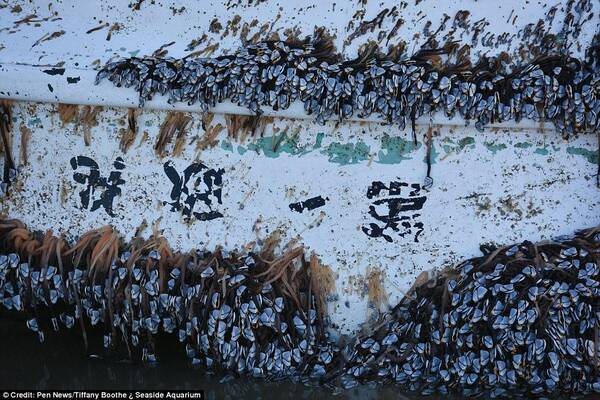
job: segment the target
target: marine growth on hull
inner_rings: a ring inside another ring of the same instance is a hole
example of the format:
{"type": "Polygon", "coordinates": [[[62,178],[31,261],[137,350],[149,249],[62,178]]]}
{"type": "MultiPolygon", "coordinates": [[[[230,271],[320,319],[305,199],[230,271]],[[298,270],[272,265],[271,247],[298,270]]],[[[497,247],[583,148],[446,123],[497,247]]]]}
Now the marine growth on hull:
{"type": "Polygon", "coordinates": [[[218,103],[229,101],[246,108],[254,115],[260,115],[264,106],[275,110],[286,109],[295,101],[303,102],[306,114],[314,115],[319,124],[331,119],[364,118],[375,116],[396,125],[402,130],[408,125],[413,127],[417,118],[440,112],[451,118],[458,115],[467,120],[473,120],[478,130],[490,123],[522,120],[549,121],[565,134],[599,129],[600,97],[600,56],[598,35],[588,50],[586,60],[581,60],[559,53],[542,56],[524,65],[511,64],[507,56],[485,57],[473,66],[468,57],[468,47],[453,41],[440,48],[425,47],[411,56],[400,53],[382,54],[376,46],[368,46],[356,60],[344,60],[335,52],[332,43],[319,33],[302,41],[265,41],[243,47],[233,54],[210,58],[186,58],[134,57],[108,63],[97,74],[97,83],[106,78],[117,86],[133,87],[139,94],[140,106],[157,94],[169,96],[169,103],[183,102],[197,105],[203,113],[218,103]]]}
{"type": "Polygon", "coordinates": [[[196,251],[186,254],[173,253],[163,238],[140,240],[124,245],[110,227],[89,231],[72,247],[50,232],[41,237],[32,233],[18,220],[4,220],[0,225],[2,248],[6,254],[0,256],[0,279],[2,304],[8,309],[28,314],[27,326],[36,333],[42,342],[48,332],[74,328],[80,329],[87,348],[98,348],[97,343],[88,343],[87,331],[99,326],[103,328],[103,354],[148,362],[156,362],[154,336],[159,332],[171,333],[181,343],[193,366],[261,377],[313,373],[309,368],[321,354],[338,352],[325,338],[323,315],[316,293],[320,284],[312,280],[310,270],[319,266],[315,257],[309,262],[304,261],[302,248],[295,248],[277,259],[273,257],[273,242],[267,242],[260,253],[241,254],[227,254],[223,251],[196,251]]]}
{"type": "Polygon", "coordinates": [[[357,338],[353,345],[344,350],[345,365],[340,377],[345,387],[360,382],[396,382],[411,390],[446,393],[456,391],[465,396],[482,395],[514,397],[518,394],[529,396],[545,396],[600,392],[600,342],[599,338],[600,312],[600,227],[577,233],[573,238],[536,244],[529,242],[493,249],[481,257],[469,260],[441,273],[429,282],[414,289],[381,322],[369,336],[357,338]]]}
{"type": "Polygon", "coordinates": [[[306,262],[303,248],[291,249],[278,258],[274,256],[275,241],[267,241],[260,252],[249,254],[201,251],[174,253],[164,238],[136,239],[126,245],[109,226],[88,232],[72,245],[51,233],[31,233],[20,221],[5,219],[0,222],[0,300],[9,313],[27,314],[27,325],[43,341],[46,334],[74,328],[80,331],[88,352],[96,348],[99,355],[156,363],[156,336],[160,333],[180,342],[193,367],[240,376],[296,379],[347,388],[363,383],[398,384],[404,389],[424,393],[456,393],[467,396],[486,394],[493,397],[544,396],[600,392],[599,356],[600,292],[600,227],[579,232],[570,238],[536,244],[529,242],[486,250],[486,254],[443,271],[424,284],[414,287],[392,311],[345,346],[336,343],[330,338],[316,255],[306,262]],[[102,331],[101,338],[87,333],[102,331]]]}

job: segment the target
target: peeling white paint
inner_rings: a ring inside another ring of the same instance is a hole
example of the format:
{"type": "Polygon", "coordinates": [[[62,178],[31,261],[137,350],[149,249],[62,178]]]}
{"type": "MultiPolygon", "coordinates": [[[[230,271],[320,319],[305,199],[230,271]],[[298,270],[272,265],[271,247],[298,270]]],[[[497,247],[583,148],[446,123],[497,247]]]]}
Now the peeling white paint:
{"type": "MultiPolygon", "coordinates": [[[[499,46],[488,46],[481,41],[487,32],[497,37],[505,33],[516,38],[530,22],[535,25],[540,19],[546,20],[550,9],[557,5],[556,16],[551,24],[547,22],[547,28],[554,32],[561,30],[567,1],[530,1],[508,0],[494,3],[459,0],[444,2],[429,0],[400,2],[391,0],[375,1],[346,1],[326,0],[315,3],[311,1],[254,1],[210,0],[197,2],[156,1],[142,0],[138,11],[131,7],[138,0],[122,1],[109,0],[83,3],[76,0],[40,0],[33,2],[21,0],[8,0],[8,7],[0,9],[0,17],[5,28],[0,33],[0,41],[6,46],[0,53],[2,62],[15,61],[32,65],[52,65],[64,61],[67,67],[90,68],[98,57],[103,62],[115,56],[149,55],[163,45],[176,42],[166,48],[170,57],[183,57],[193,50],[186,50],[192,40],[206,36],[195,51],[218,42],[214,56],[229,53],[240,46],[243,24],[248,23],[247,39],[251,39],[264,25],[268,24],[261,38],[275,32],[285,39],[285,30],[297,28],[302,38],[313,33],[314,26],[324,26],[332,33],[337,49],[349,58],[355,57],[360,46],[370,40],[376,41],[381,31],[390,32],[400,17],[405,21],[390,42],[381,41],[382,46],[392,45],[401,39],[409,44],[409,53],[418,48],[429,39],[423,32],[427,22],[431,22],[430,32],[437,31],[446,14],[452,19],[458,11],[467,10],[471,24],[484,19],[486,23],[472,48],[472,56],[476,59],[483,54],[491,55],[506,51],[516,56],[522,41],[510,40],[499,46]],[[361,22],[372,20],[385,8],[390,10],[397,6],[397,16],[384,18],[380,26],[344,45],[361,22]],[[64,34],[54,39],[35,43],[46,34],[65,30],[64,34]],[[239,19],[237,32],[230,28],[226,35],[227,26],[237,15],[239,19]],[[31,23],[16,23],[31,14],[37,15],[31,23]],[[209,27],[215,18],[223,27],[217,31],[209,27]],[[109,23],[108,27],[88,33],[88,31],[109,23]],[[115,24],[119,25],[106,40],[108,32],[115,24]],[[21,8],[20,12],[11,12],[17,4],[21,8]]],[[[583,57],[586,44],[590,43],[600,17],[596,12],[578,40],[570,50],[574,57],[583,57]]],[[[473,32],[453,27],[451,21],[438,34],[438,40],[452,33],[451,39],[471,44],[473,32]]]]}
{"type": "MultiPolygon", "coordinates": [[[[507,244],[524,240],[542,240],[570,233],[574,230],[600,224],[600,190],[595,185],[596,165],[590,161],[598,146],[594,135],[583,135],[564,142],[554,131],[489,130],[481,134],[468,127],[434,126],[435,163],[432,170],[433,188],[420,193],[428,197],[418,218],[425,226],[417,244],[410,235],[403,238],[392,234],[393,242],[367,236],[361,228],[375,221],[368,213],[373,200],[367,198],[368,187],[375,181],[397,181],[422,184],[426,175],[425,148],[421,143],[427,128],[418,129],[419,149],[400,153],[401,148],[385,148],[390,140],[402,140],[407,149],[411,147],[412,133],[373,123],[328,124],[324,127],[304,121],[277,119],[265,129],[263,140],[249,139],[243,143],[231,142],[223,130],[216,147],[196,153],[196,142],[205,135],[199,115],[193,114],[182,156],[172,157],[172,143],[165,158],[159,159],[152,148],[167,113],[160,111],[143,111],[139,118],[137,139],[126,154],[119,151],[120,130],[126,126],[127,109],[108,109],[100,113],[97,126],[91,128],[92,146],[84,146],[82,126],[60,123],[55,105],[26,103],[14,104],[13,154],[19,154],[19,127],[24,123],[32,132],[28,150],[29,165],[20,167],[19,180],[8,199],[1,200],[3,212],[23,220],[31,229],[49,229],[73,237],[95,227],[111,223],[127,240],[145,220],[151,225],[160,219],[160,230],[178,250],[222,246],[228,250],[253,247],[278,228],[283,234],[283,244],[296,243],[315,253],[335,272],[337,297],[330,304],[332,320],[346,331],[354,330],[369,314],[366,280],[367,271],[381,271],[389,304],[395,304],[420,272],[446,266],[479,254],[480,243],[507,244]],[[208,221],[184,222],[182,216],[162,203],[169,200],[172,186],[162,167],[169,159],[180,172],[197,159],[212,169],[223,168],[222,205],[217,207],[224,217],[208,221]],[[117,156],[124,159],[122,194],[114,199],[115,217],[111,217],[101,208],[93,212],[82,209],[78,193],[86,187],[74,181],[70,158],[82,155],[97,161],[101,175],[107,177],[117,156]],[[289,204],[320,195],[329,199],[324,206],[300,213],[290,210],[289,204]],[[296,146],[272,137],[276,129],[291,136],[298,133],[296,146]],[[364,151],[352,153],[358,142],[364,151]]],[[[216,115],[212,124],[225,123],[222,115],[216,115]]]]}
{"type": "MultiPolygon", "coordinates": [[[[447,26],[437,36],[470,44],[472,60],[506,51],[518,61],[520,37],[526,26],[546,19],[551,6],[558,5],[554,22],[546,24],[550,32],[559,34],[567,2],[520,1],[514,0],[491,3],[456,0],[448,3],[429,0],[407,3],[394,18],[384,18],[380,27],[344,45],[361,21],[372,20],[382,9],[404,6],[398,1],[306,2],[261,2],[247,6],[233,6],[231,0],[186,2],[142,1],[139,11],[127,6],[135,1],[37,1],[9,0],[0,13],[0,98],[30,101],[14,104],[13,154],[19,154],[21,124],[32,131],[28,152],[29,165],[20,165],[19,178],[8,197],[0,201],[4,213],[23,220],[31,229],[50,229],[73,238],[92,228],[111,223],[128,240],[145,220],[150,226],[156,222],[173,247],[183,251],[196,248],[252,249],[278,228],[283,233],[283,245],[300,244],[330,266],[336,276],[336,293],[329,304],[332,320],[346,332],[354,330],[373,312],[368,303],[368,274],[380,273],[389,304],[395,304],[422,271],[440,268],[479,254],[480,243],[507,244],[524,240],[543,240],[600,224],[600,190],[595,186],[597,139],[593,134],[563,140],[551,127],[546,132],[535,122],[496,124],[480,134],[459,119],[433,117],[435,160],[432,171],[434,182],[418,218],[425,225],[417,243],[412,236],[393,236],[393,243],[367,236],[361,229],[375,220],[367,213],[374,200],[367,198],[367,190],[374,181],[423,184],[426,173],[424,137],[430,120],[418,121],[419,148],[411,151],[385,147],[391,139],[411,148],[412,133],[373,121],[334,123],[321,127],[305,119],[301,103],[282,111],[265,110],[266,114],[278,117],[265,131],[263,140],[249,139],[243,143],[231,142],[223,130],[216,147],[196,152],[196,142],[204,136],[199,114],[193,114],[183,153],[177,157],[169,155],[160,160],[153,148],[167,109],[195,111],[195,107],[182,104],[169,105],[161,96],[148,103],[139,118],[137,139],[125,155],[119,148],[120,133],[127,123],[127,109],[139,105],[133,89],[117,89],[107,82],[94,86],[95,68],[113,58],[149,55],[167,43],[168,56],[181,57],[218,43],[211,56],[230,53],[240,46],[243,24],[248,23],[247,38],[251,38],[266,26],[260,40],[275,32],[285,39],[285,29],[296,29],[300,37],[312,34],[315,25],[324,26],[333,36],[337,49],[347,58],[355,57],[360,46],[390,32],[400,17],[405,21],[391,41],[378,41],[384,47],[405,40],[410,54],[427,40],[422,28],[431,20],[431,32],[437,29],[446,14],[452,18],[461,10],[469,10],[471,23],[484,19],[488,22],[474,43],[473,32],[447,26]],[[162,165],[170,160],[179,172],[196,160],[212,168],[224,168],[221,219],[186,222],[164,202],[169,200],[172,187],[162,165]],[[85,187],[74,181],[70,158],[83,155],[98,162],[101,176],[107,177],[117,156],[124,159],[122,194],[114,199],[114,218],[102,210],[82,210],[79,193],[85,187]],[[92,146],[84,146],[82,125],[60,123],[54,102],[107,106],[91,130],[92,146]],[[300,213],[290,210],[289,204],[317,196],[329,199],[324,206],[300,213]],[[485,33],[512,38],[505,43],[491,47],[481,41],[485,33]],[[297,144],[268,139],[277,131],[297,135],[297,144]],[[227,24],[240,15],[237,32],[224,33],[227,24]],[[220,32],[211,32],[209,26],[216,17],[222,25],[220,32]],[[204,37],[195,49],[189,49],[190,42],[204,37]]],[[[570,55],[582,58],[600,21],[600,13],[596,9],[579,37],[569,48],[570,55]]],[[[230,103],[218,104],[213,124],[224,122],[222,113],[248,114],[247,110],[230,103]]]]}
{"type": "MultiPolygon", "coordinates": [[[[521,39],[525,31],[542,21],[548,32],[560,36],[566,12],[566,1],[544,2],[540,0],[527,2],[514,0],[485,4],[467,0],[399,2],[390,0],[341,2],[330,0],[319,2],[295,1],[291,2],[214,0],[197,2],[141,1],[139,11],[131,7],[139,1],[82,2],[74,0],[56,2],[48,0],[38,1],[11,0],[0,11],[0,97],[27,101],[135,107],[140,103],[134,89],[116,89],[107,81],[98,86],[94,85],[96,69],[110,60],[122,57],[145,56],[166,45],[167,56],[180,58],[218,44],[214,51],[198,55],[207,57],[231,53],[242,45],[243,32],[247,33],[244,39],[267,39],[274,33],[285,39],[287,30],[297,31],[300,38],[312,34],[316,26],[323,26],[331,34],[338,51],[347,59],[355,58],[360,47],[369,41],[376,41],[384,49],[403,41],[407,43],[407,54],[412,54],[429,39],[425,27],[430,34],[440,29],[436,36],[439,43],[455,40],[471,47],[471,59],[476,63],[482,55],[493,56],[506,51],[518,65],[522,46],[529,47],[521,39]],[[397,11],[384,18],[380,25],[346,44],[361,23],[373,19],[384,9],[397,11]],[[468,11],[469,28],[463,28],[452,21],[459,11],[468,11]],[[400,19],[405,21],[388,42],[387,37],[400,19]],[[210,28],[215,18],[222,25],[220,30],[210,28]],[[554,6],[557,10],[551,22],[547,16],[554,6]],[[200,42],[195,48],[189,46],[195,40],[200,42]],[[451,17],[442,27],[445,16],[451,17]],[[57,74],[54,67],[65,70],[57,74]]],[[[582,59],[600,22],[600,13],[593,9],[580,35],[569,43],[569,55],[582,59]]],[[[184,104],[169,105],[164,98],[159,96],[145,106],[149,108],[194,111],[197,107],[184,104]]],[[[293,104],[290,109],[276,112],[265,110],[266,114],[283,117],[306,118],[301,104],[293,104]]],[[[227,102],[217,106],[213,112],[248,114],[247,110],[227,102]]],[[[518,126],[530,128],[536,125],[523,120],[518,126]]],[[[449,123],[461,125],[465,122],[458,118],[449,123]]],[[[492,126],[514,127],[512,123],[492,126]]],[[[442,123],[443,119],[435,116],[436,121],[442,123]]],[[[426,125],[426,119],[418,122],[426,125]]]]}

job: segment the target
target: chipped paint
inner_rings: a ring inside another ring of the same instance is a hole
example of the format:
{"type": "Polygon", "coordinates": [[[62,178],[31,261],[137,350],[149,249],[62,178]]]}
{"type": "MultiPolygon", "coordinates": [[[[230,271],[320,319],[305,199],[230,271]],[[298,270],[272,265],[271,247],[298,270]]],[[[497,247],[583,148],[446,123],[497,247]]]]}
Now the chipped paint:
{"type": "Polygon", "coordinates": [[[356,143],[347,143],[343,144],[339,143],[332,143],[327,147],[326,153],[330,162],[343,165],[355,164],[369,159],[370,147],[360,140],[356,143]]]}
{"type": "MultiPolygon", "coordinates": [[[[368,199],[367,191],[376,181],[390,187],[390,182],[422,183],[426,173],[425,148],[421,140],[415,145],[410,131],[390,133],[389,127],[377,124],[345,123],[342,127],[330,122],[324,126],[277,117],[265,125],[262,137],[231,138],[223,115],[202,116],[191,112],[186,137],[178,155],[173,154],[174,139],[169,145],[167,155],[160,161],[153,148],[170,113],[141,110],[134,123],[142,128],[125,153],[120,147],[123,129],[130,127],[128,108],[96,109],[95,124],[90,126],[90,146],[86,146],[77,123],[61,124],[54,105],[18,103],[12,108],[16,126],[25,125],[32,132],[28,144],[28,164],[19,174],[18,193],[0,203],[3,212],[22,219],[34,229],[50,229],[73,238],[89,226],[113,225],[128,239],[147,221],[161,220],[160,229],[177,250],[197,247],[253,248],[275,230],[281,231],[283,245],[296,242],[318,256],[320,264],[330,266],[335,286],[328,293],[332,322],[349,332],[377,311],[368,304],[378,304],[384,312],[388,304],[368,294],[370,285],[388,297],[389,304],[395,304],[420,272],[479,254],[479,245],[485,242],[510,243],[526,237],[534,240],[547,239],[599,221],[598,188],[588,179],[597,172],[582,150],[569,157],[554,157],[552,163],[540,163],[539,148],[568,156],[570,148],[596,151],[596,137],[582,135],[565,141],[532,131],[510,131],[501,136],[492,130],[473,135],[472,129],[440,126],[433,138],[436,159],[431,172],[435,183],[429,190],[419,218],[424,225],[418,244],[408,237],[393,236],[393,243],[366,235],[361,228],[374,221],[368,207],[388,195],[368,199]],[[211,205],[222,217],[205,221],[185,218],[170,207],[172,184],[163,167],[168,161],[178,175],[195,162],[203,164],[214,175],[223,169],[221,189],[220,204],[215,196],[211,205]],[[86,187],[72,179],[75,172],[87,173],[87,168],[72,169],[69,159],[82,155],[97,161],[99,177],[107,177],[112,172],[121,172],[121,193],[114,196],[111,216],[101,207],[93,211],[81,207],[80,192],[86,187]],[[323,205],[297,213],[288,206],[315,198],[327,199],[323,205]],[[485,143],[506,148],[494,154],[485,143]],[[123,158],[124,169],[113,167],[117,157],[123,158]],[[519,148],[515,143],[531,143],[519,148]],[[37,118],[35,125],[26,123],[37,118]]],[[[20,131],[15,128],[14,154],[19,154],[20,131]]],[[[417,138],[425,137],[426,129],[417,127],[417,138]]],[[[143,236],[151,233],[151,227],[139,230],[143,236]]]]}
{"type": "Polygon", "coordinates": [[[503,143],[489,142],[484,142],[485,147],[491,152],[495,155],[498,151],[505,150],[507,147],[507,145],[503,143]]]}
{"type": "Polygon", "coordinates": [[[247,149],[263,155],[269,158],[276,158],[283,154],[298,156],[305,154],[310,151],[299,145],[297,136],[288,136],[287,131],[284,131],[279,134],[275,134],[271,136],[267,136],[257,139],[255,142],[248,144],[247,149]]]}
{"type": "Polygon", "coordinates": [[[421,148],[422,144],[418,141],[416,144],[412,141],[407,140],[400,137],[392,137],[387,134],[382,138],[381,149],[378,154],[378,163],[385,164],[397,164],[404,160],[409,160],[413,158],[408,156],[410,153],[421,148]]]}
{"type": "Polygon", "coordinates": [[[515,148],[526,149],[533,146],[531,143],[525,142],[517,142],[519,143],[515,143],[514,146],[515,148]]]}
{"type": "Polygon", "coordinates": [[[584,157],[588,162],[593,164],[596,165],[598,164],[598,151],[596,150],[592,150],[588,149],[569,146],[566,150],[567,153],[572,155],[576,155],[584,157]]]}
{"type": "MultiPolygon", "coordinates": [[[[93,86],[96,68],[110,59],[158,54],[177,58],[229,54],[241,44],[277,38],[291,40],[300,40],[318,30],[333,40],[333,46],[347,59],[352,59],[368,46],[376,45],[381,48],[412,53],[425,44],[465,43],[456,53],[461,60],[475,63],[483,56],[509,58],[518,65],[536,58],[549,48],[569,51],[569,55],[583,59],[600,20],[600,12],[591,12],[589,18],[571,21],[569,12],[574,5],[570,3],[526,4],[513,0],[498,3],[491,14],[489,6],[471,9],[466,14],[462,2],[437,2],[426,0],[400,6],[391,0],[385,0],[379,3],[325,1],[317,7],[300,2],[292,2],[273,7],[266,2],[241,4],[232,8],[228,0],[220,0],[208,3],[189,4],[180,12],[159,2],[152,2],[138,9],[116,4],[107,7],[91,4],[81,7],[70,0],[57,3],[49,0],[30,2],[16,0],[23,10],[14,15],[8,8],[0,10],[0,17],[10,22],[0,32],[0,41],[3,45],[0,73],[0,96],[26,100],[133,107],[138,106],[135,89],[115,91],[108,85],[93,86]],[[50,40],[39,42],[32,52],[31,47],[43,32],[61,34],[50,40]],[[65,70],[64,75],[48,75],[42,71],[65,70]],[[67,77],[77,76],[80,81],[67,83],[67,77]],[[373,21],[380,22],[377,26],[368,25],[373,21]],[[565,31],[565,24],[573,28],[565,31]],[[18,77],[28,76],[27,81],[18,77]]],[[[157,96],[146,106],[173,109],[165,96],[157,96]]],[[[242,113],[243,108],[228,104],[214,109],[218,112],[242,113]]],[[[301,114],[301,107],[282,111],[278,116],[293,117],[301,114]]],[[[198,111],[194,107],[176,103],[175,108],[181,111],[198,111]]],[[[440,61],[438,57],[432,58],[434,64],[440,61]]],[[[427,118],[422,118],[416,124],[424,123],[427,118]]],[[[533,128],[539,124],[523,124],[533,128]]]]}
{"type": "MultiPolygon", "coordinates": [[[[433,165],[437,163],[437,159],[440,154],[438,151],[436,146],[434,145],[436,144],[432,144],[431,147],[431,151],[430,155],[431,159],[431,164],[433,165]]],[[[423,161],[425,163],[427,163],[427,157],[425,157],[423,161]]]]}
{"type": "Polygon", "coordinates": [[[471,136],[460,139],[457,144],[452,138],[448,137],[443,138],[442,142],[442,146],[441,146],[445,153],[446,153],[444,157],[446,157],[452,154],[457,154],[461,153],[465,149],[475,149],[475,139],[471,136]]]}
{"type": "MultiPolygon", "coordinates": [[[[547,239],[599,222],[598,190],[593,184],[596,138],[583,135],[564,141],[552,130],[539,134],[537,124],[476,132],[459,121],[444,119],[433,139],[431,158],[433,183],[420,214],[425,227],[419,243],[396,236],[393,243],[365,235],[361,228],[374,221],[368,207],[382,207],[366,198],[372,182],[422,184],[425,176],[425,128],[431,119],[417,121],[414,143],[411,131],[376,123],[315,124],[286,118],[303,115],[303,105],[266,123],[262,132],[228,132],[231,120],[221,114],[248,112],[228,104],[211,117],[197,115],[198,108],[176,105],[178,111],[190,111],[190,124],[158,140],[168,112],[143,110],[136,120],[135,136],[126,109],[109,106],[138,107],[136,90],[117,90],[109,85],[94,86],[95,68],[112,58],[157,54],[179,58],[227,55],[243,43],[279,37],[300,39],[313,32],[316,23],[326,26],[338,51],[350,60],[369,43],[401,50],[410,40],[409,52],[433,38],[441,44],[450,39],[473,44],[460,53],[470,60],[506,53],[519,62],[537,57],[543,32],[532,33],[528,26],[544,20],[544,28],[558,33],[565,16],[561,8],[552,19],[548,15],[552,5],[512,0],[498,3],[491,19],[486,7],[474,7],[466,14],[462,2],[419,1],[397,12],[382,12],[397,5],[393,2],[324,2],[309,8],[302,2],[283,2],[277,8],[266,2],[252,2],[232,8],[224,1],[187,3],[184,10],[153,1],[121,6],[93,5],[82,7],[70,0],[57,3],[45,0],[33,2],[18,1],[20,8],[0,9],[0,19],[13,22],[0,32],[0,96],[80,104],[79,115],[63,127],[53,106],[21,103],[16,106],[15,126],[26,125],[28,139],[18,140],[19,131],[14,131],[15,154],[24,154],[17,147],[26,142],[29,165],[20,169],[14,195],[0,202],[2,211],[26,221],[33,229],[49,229],[73,237],[93,226],[114,225],[129,239],[137,231],[148,236],[155,221],[177,249],[225,247],[251,249],[275,231],[281,231],[283,245],[298,242],[314,253],[325,276],[317,279],[326,286],[333,322],[346,331],[356,330],[374,308],[385,310],[388,303],[395,304],[423,271],[478,255],[480,243],[547,239]],[[168,205],[173,186],[163,167],[169,161],[178,175],[192,164],[210,174],[198,185],[222,175],[222,194],[211,203],[224,216],[216,219],[186,221],[168,205]],[[113,205],[114,217],[101,208],[94,211],[81,207],[80,192],[86,188],[73,179],[75,172],[68,161],[83,154],[98,163],[98,174],[104,178],[116,171],[125,182],[113,205]],[[329,200],[320,208],[295,213],[288,205],[319,197],[329,200]],[[166,147],[159,160],[152,147],[159,142],[166,147]],[[116,157],[123,157],[125,168],[113,169],[116,157]],[[104,111],[89,105],[106,104],[104,111]],[[444,23],[450,15],[456,23],[444,23]]],[[[597,11],[571,46],[572,55],[581,58],[599,21],[597,11]]],[[[159,96],[147,106],[174,111],[166,98],[159,96]]]]}
{"type": "Polygon", "coordinates": [[[550,152],[547,147],[542,147],[544,148],[536,148],[535,153],[536,154],[542,155],[546,156],[550,154],[550,152]]]}

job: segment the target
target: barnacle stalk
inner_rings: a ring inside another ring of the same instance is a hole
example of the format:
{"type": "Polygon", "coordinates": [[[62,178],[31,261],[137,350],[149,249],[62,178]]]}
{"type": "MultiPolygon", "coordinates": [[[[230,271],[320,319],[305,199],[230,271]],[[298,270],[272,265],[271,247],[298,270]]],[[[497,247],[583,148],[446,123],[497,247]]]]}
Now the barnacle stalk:
{"type": "Polygon", "coordinates": [[[2,181],[0,184],[0,193],[6,194],[11,183],[15,181],[17,172],[12,153],[12,142],[11,138],[12,120],[12,113],[11,115],[12,103],[10,100],[0,100],[0,135],[3,153],[4,153],[4,163],[2,181]]]}
{"type": "Polygon", "coordinates": [[[201,112],[206,113],[218,103],[229,101],[246,108],[255,116],[261,116],[263,106],[275,110],[286,109],[295,101],[303,102],[306,115],[314,115],[318,124],[336,118],[341,120],[353,117],[365,118],[374,115],[404,130],[409,123],[416,141],[415,123],[419,117],[439,113],[451,118],[458,114],[467,121],[475,121],[475,127],[481,131],[487,124],[526,119],[538,122],[549,121],[565,136],[580,132],[593,132],[599,129],[600,95],[600,73],[597,58],[599,42],[597,38],[591,43],[586,60],[580,60],[558,52],[541,55],[526,64],[511,64],[505,52],[495,57],[483,57],[473,66],[468,58],[468,47],[452,41],[438,48],[433,40],[411,56],[395,52],[383,53],[377,46],[367,45],[355,60],[344,60],[336,53],[331,40],[320,31],[302,41],[267,41],[245,45],[232,54],[211,58],[163,58],[152,56],[141,58],[134,57],[107,63],[97,74],[97,83],[106,78],[117,86],[133,87],[138,91],[140,106],[157,94],[169,96],[169,103],[197,104],[201,112]]]}
{"type": "Polygon", "coordinates": [[[599,327],[600,309],[600,227],[578,232],[571,237],[536,244],[529,242],[484,250],[485,254],[438,273],[429,279],[424,272],[399,304],[345,345],[334,343],[327,333],[326,296],[330,290],[316,255],[306,262],[303,248],[290,248],[277,257],[278,235],[266,239],[260,253],[229,253],[223,250],[175,253],[157,231],[147,240],[137,237],[125,245],[110,226],[86,232],[72,247],[50,231],[45,234],[32,233],[19,220],[1,219],[0,224],[0,300],[5,309],[27,315],[27,326],[44,341],[44,331],[74,328],[78,319],[87,351],[100,355],[157,362],[155,337],[160,333],[177,337],[193,366],[216,372],[274,379],[287,377],[347,388],[363,383],[395,383],[403,389],[424,393],[458,393],[464,396],[488,395],[492,397],[546,396],[600,392],[599,327]]]}
{"type": "Polygon", "coordinates": [[[447,269],[428,281],[414,288],[414,294],[406,297],[384,317],[373,332],[359,337],[344,351],[349,355],[347,363],[336,372],[343,386],[350,387],[360,382],[394,382],[409,390],[419,391],[424,394],[457,392],[464,396],[488,395],[494,397],[533,396],[537,397],[600,392],[598,324],[600,313],[600,227],[580,232],[570,238],[536,244],[529,242],[494,249],[484,256],[466,261],[453,268],[447,269]]]}
{"type": "Polygon", "coordinates": [[[279,377],[298,374],[305,375],[310,365],[307,360],[327,341],[322,324],[322,303],[311,290],[309,266],[302,248],[293,248],[279,257],[274,256],[275,243],[268,241],[260,254],[227,253],[223,250],[177,253],[170,248],[166,239],[156,232],[147,240],[137,237],[125,245],[117,233],[109,226],[89,231],[71,246],[62,238],[49,231],[43,235],[31,232],[19,220],[1,219],[0,224],[0,297],[5,309],[27,314],[29,328],[36,332],[42,342],[49,327],[56,331],[75,327],[78,321],[87,351],[99,355],[141,360],[151,363],[157,361],[155,336],[161,331],[179,338],[193,366],[240,375],[279,377]]]}

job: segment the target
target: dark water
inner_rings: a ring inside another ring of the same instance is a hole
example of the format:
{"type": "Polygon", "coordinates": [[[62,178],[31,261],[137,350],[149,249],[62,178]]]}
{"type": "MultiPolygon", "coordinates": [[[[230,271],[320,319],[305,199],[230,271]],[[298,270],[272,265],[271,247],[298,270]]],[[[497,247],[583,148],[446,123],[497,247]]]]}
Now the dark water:
{"type": "MultiPolygon", "coordinates": [[[[162,389],[205,390],[208,399],[320,399],[332,397],[342,400],[349,399],[424,399],[419,396],[399,394],[396,387],[375,388],[369,387],[361,387],[335,394],[327,388],[311,387],[290,382],[267,382],[251,379],[236,379],[221,383],[219,378],[188,367],[183,349],[177,347],[175,337],[172,348],[164,348],[158,354],[160,363],[155,367],[90,358],[85,355],[82,339],[74,333],[62,331],[60,335],[48,334],[44,344],[40,344],[36,335],[25,327],[25,321],[5,317],[0,314],[0,389],[130,389],[134,390],[147,389],[151,390],[162,389]]],[[[429,400],[440,400],[435,397],[425,397],[429,400]]]]}
{"type": "MultiPolygon", "coordinates": [[[[83,341],[79,335],[69,331],[63,331],[59,334],[48,334],[45,343],[41,344],[34,333],[26,328],[25,321],[5,316],[0,311],[0,390],[15,389],[42,390],[125,389],[132,390],[204,390],[208,399],[308,399],[361,400],[384,399],[407,400],[454,400],[458,397],[424,396],[399,392],[397,386],[375,387],[363,386],[336,393],[327,388],[306,386],[288,381],[274,382],[244,378],[235,379],[222,382],[220,377],[209,375],[189,367],[183,349],[178,346],[175,337],[164,340],[157,346],[159,362],[155,367],[87,357],[85,353],[83,341]]],[[[598,400],[598,395],[579,397],[583,400],[598,400]]]]}

